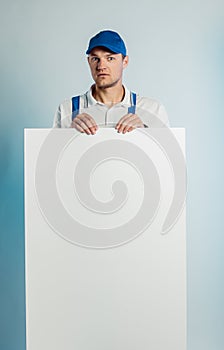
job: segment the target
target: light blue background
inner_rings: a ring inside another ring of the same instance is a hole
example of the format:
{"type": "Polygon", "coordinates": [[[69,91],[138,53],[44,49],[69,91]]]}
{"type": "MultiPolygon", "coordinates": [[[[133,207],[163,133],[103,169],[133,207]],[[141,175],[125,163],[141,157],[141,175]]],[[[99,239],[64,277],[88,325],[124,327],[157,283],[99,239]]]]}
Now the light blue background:
{"type": "Polygon", "coordinates": [[[51,127],[54,111],[63,98],[88,90],[91,80],[84,53],[89,37],[102,29],[113,29],[119,31],[127,42],[130,58],[130,64],[125,73],[125,82],[128,87],[142,95],[156,97],[165,104],[172,127],[186,127],[187,134],[188,188],[188,243],[188,350],[222,350],[224,346],[224,316],[223,297],[224,293],[223,258],[224,235],[223,214],[224,189],[223,140],[224,120],[223,115],[224,85],[224,5],[223,1],[160,1],[140,0],[131,4],[128,0],[108,2],[100,0],[96,2],[50,1],[10,0],[1,7],[1,126],[0,131],[1,149],[0,185],[1,201],[0,270],[0,350],[25,350],[25,307],[24,262],[23,173],[23,128],[28,127],[51,127]]]}

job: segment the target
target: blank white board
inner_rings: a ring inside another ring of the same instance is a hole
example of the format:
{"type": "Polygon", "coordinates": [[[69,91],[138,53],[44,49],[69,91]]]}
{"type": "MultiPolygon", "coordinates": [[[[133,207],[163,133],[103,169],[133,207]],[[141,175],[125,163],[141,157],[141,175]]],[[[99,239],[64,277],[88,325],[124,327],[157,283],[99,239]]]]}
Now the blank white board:
{"type": "Polygon", "coordinates": [[[100,128],[96,135],[83,135],[72,129],[25,129],[25,230],[26,252],[26,318],[27,350],[126,350],[186,350],[186,241],[185,198],[186,187],[185,170],[185,129],[139,129],[123,135],[118,133],[112,128],[100,128]]]}

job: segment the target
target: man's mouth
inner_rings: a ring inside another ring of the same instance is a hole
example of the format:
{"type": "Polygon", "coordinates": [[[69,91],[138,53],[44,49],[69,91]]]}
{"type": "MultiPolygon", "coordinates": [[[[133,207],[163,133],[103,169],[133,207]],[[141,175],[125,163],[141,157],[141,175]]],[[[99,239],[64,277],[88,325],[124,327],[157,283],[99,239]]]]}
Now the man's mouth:
{"type": "Polygon", "coordinates": [[[110,75],[105,73],[101,73],[96,76],[99,77],[109,76],[110,75]]]}

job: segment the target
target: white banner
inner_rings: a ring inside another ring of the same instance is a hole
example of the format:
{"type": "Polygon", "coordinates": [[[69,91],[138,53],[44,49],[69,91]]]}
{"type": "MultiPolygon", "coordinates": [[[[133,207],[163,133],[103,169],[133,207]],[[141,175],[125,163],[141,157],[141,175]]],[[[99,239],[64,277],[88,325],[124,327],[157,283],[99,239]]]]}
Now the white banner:
{"type": "Polygon", "coordinates": [[[25,200],[26,252],[26,304],[27,350],[186,350],[186,239],[185,200],[186,192],[185,129],[139,129],[123,135],[110,128],[100,128],[96,135],[81,134],[72,129],[25,129],[25,200]]]}

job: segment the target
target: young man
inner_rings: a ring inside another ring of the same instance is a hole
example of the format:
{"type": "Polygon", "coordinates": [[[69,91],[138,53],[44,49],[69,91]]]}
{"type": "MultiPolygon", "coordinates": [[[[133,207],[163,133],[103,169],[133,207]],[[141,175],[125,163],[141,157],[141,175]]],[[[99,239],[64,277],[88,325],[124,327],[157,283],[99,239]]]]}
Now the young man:
{"type": "Polygon", "coordinates": [[[54,118],[54,127],[63,128],[69,127],[74,128],[83,133],[90,134],[95,134],[100,126],[111,126],[116,128],[118,132],[123,133],[129,132],[140,127],[158,127],[169,126],[168,118],[165,110],[163,106],[153,99],[138,96],[134,93],[129,91],[123,84],[122,79],[124,70],[128,64],[128,59],[125,44],[119,34],[113,31],[106,30],[100,32],[90,39],[88,48],[86,52],[92,76],[95,83],[91,87],[84,95],[74,97],[60,104],[54,118]]]}

